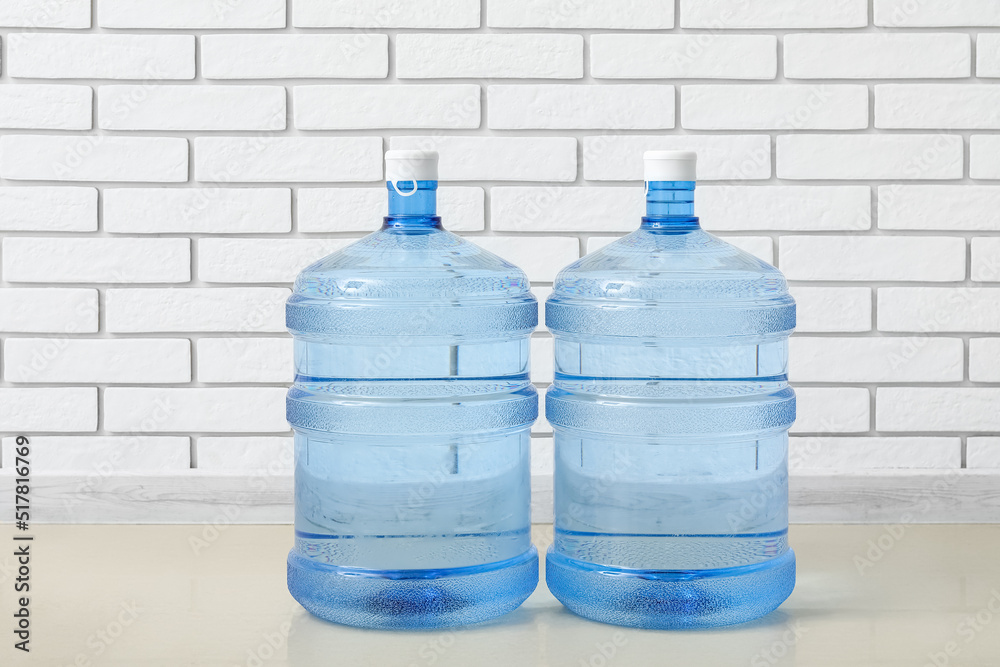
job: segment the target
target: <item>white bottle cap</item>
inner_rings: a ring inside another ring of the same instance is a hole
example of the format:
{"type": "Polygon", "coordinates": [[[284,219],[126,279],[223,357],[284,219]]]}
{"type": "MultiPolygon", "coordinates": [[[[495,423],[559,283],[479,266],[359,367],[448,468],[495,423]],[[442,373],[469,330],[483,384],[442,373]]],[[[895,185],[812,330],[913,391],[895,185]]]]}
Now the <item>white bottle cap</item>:
{"type": "Polygon", "coordinates": [[[697,154],[692,151],[648,151],[644,153],[645,177],[645,182],[664,181],[696,181],[696,166],[697,154]]]}
{"type": "Polygon", "coordinates": [[[427,181],[438,181],[438,153],[434,151],[404,150],[390,150],[385,153],[386,171],[386,180],[392,182],[427,181]]]}

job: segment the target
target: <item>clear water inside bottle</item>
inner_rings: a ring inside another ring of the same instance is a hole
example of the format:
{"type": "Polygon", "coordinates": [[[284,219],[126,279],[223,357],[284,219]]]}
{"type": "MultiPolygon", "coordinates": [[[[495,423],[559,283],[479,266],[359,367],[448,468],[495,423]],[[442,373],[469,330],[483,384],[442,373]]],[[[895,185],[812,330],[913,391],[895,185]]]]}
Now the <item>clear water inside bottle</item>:
{"type": "Polygon", "coordinates": [[[794,325],[794,306],[783,277],[775,268],[703,231],[691,212],[693,182],[649,183],[648,213],[638,230],[562,270],[546,306],[547,324],[555,337],[555,382],[547,393],[546,417],[553,426],[555,442],[555,542],[547,560],[547,581],[554,594],[575,612],[598,620],[642,627],[701,627],[741,622],[770,611],[788,595],[794,582],[794,558],[788,546],[787,430],[795,418],[794,394],[787,382],[787,338],[794,325]]]}
{"type": "Polygon", "coordinates": [[[436,183],[420,181],[416,193],[402,194],[390,183],[390,214],[380,230],[303,270],[287,306],[287,323],[295,339],[295,382],[288,395],[287,414],[295,432],[295,546],[289,558],[289,588],[312,613],[338,622],[369,627],[428,627],[475,622],[511,610],[527,597],[537,582],[537,557],[530,541],[530,427],[537,414],[537,395],[529,380],[529,338],[537,320],[537,304],[521,269],[444,230],[433,211],[436,183]]]}

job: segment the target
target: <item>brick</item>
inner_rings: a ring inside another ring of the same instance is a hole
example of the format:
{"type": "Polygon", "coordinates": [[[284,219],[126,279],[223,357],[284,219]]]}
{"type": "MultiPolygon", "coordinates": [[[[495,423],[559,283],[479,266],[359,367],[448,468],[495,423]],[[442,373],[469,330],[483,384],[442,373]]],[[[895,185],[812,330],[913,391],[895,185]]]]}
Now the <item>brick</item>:
{"type": "Polygon", "coordinates": [[[284,400],[286,389],[274,387],[238,388],[153,388],[139,387],[119,388],[111,387],[104,391],[104,411],[106,428],[113,432],[133,432],[140,429],[147,432],[286,432],[288,428],[284,413],[284,400]]]}
{"type": "Polygon", "coordinates": [[[94,383],[168,383],[187,382],[191,380],[191,365],[190,342],[186,339],[89,339],[45,338],[9,338],[4,343],[4,377],[9,382],[94,383]]]}
{"type": "Polygon", "coordinates": [[[382,139],[378,137],[291,137],[257,136],[253,137],[197,137],[194,142],[195,179],[204,182],[284,182],[373,181],[382,179],[382,139]]]}
{"type": "Polygon", "coordinates": [[[547,85],[497,85],[488,87],[489,127],[495,129],[664,129],[674,127],[674,87],[667,85],[624,84],[612,86],[600,85],[551,84],[547,85]]]}
{"type": "Polygon", "coordinates": [[[852,387],[839,388],[817,387],[796,387],[796,421],[790,431],[794,433],[861,433],[869,431],[870,415],[870,395],[868,389],[852,387]]]}
{"type": "Polygon", "coordinates": [[[976,46],[976,76],[982,78],[995,78],[1000,77],[1000,34],[985,33],[977,35],[976,46]]]}
{"type": "Polygon", "coordinates": [[[878,329],[882,331],[944,332],[1000,332],[1000,289],[979,287],[881,287],[877,295],[878,329]]]}
{"type": "Polygon", "coordinates": [[[789,280],[940,281],[962,281],[965,277],[965,264],[966,248],[965,239],[960,237],[872,236],[785,236],[780,239],[780,267],[789,280]]]}
{"type": "Polygon", "coordinates": [[[423,34],[401,33],[395,37],[396,65],[396,76],[402,79],[427,78],[537,78],[576,79],[583,77],[583,39],[580,35],[562,34],[423,34]]]}
{"type": "Polygon", "coordinates": [[[834,78],[841,79],[963,78],[971,75],[971,40],[967,34],[899,33],[811,33],[807,34],[792,34],[784,36],[784,75],[791,79],[809,78],[814,79],[834,78]]]}
{"type": "Polygon", "coordinates": [[[211,283],[292,283],[302,269],[325,256],[356,240],[343,238],[329,239],[268,239],[212,238],[198,240],[198,276],[201,281],[211,283]]]}
{"type": "Polygon", "coordinates": [[[874,0],[874,25],[897,28],[928,27],[977,26],[1000,26],[1000,6],[990,0],[973,0],[925,2],[914,2],[910,0],[874,0]]]}
{"type": "Polygon", "coordinates": [[[186,282],[190,280],[190,241],[186,239],[141,239],[9,237],[3,241],[3,279],[10,282],[38,282],[155,283],[186,282]]]}
{"type": "Polygon", "coordinates": [[[16,333],[92,333],[98,331],[99,321],[98,291],[93,289],[29,288],[0,288],[0,331],[16,333]]]}
{"type": "Polygon", "coordinates": [[[556,237],[542,237],[484,236],[473,239],[476,244],[523,269],[532,282],[552,282],[560,269],[579,258],[579,243],[576,238],[556,237]]]}
{"type": "Polygon", "coordinates": [[[141,35],[107,34],[15,33],[7,36],[8,74],[14,78],[103,79],[129,79],[148,80],[193,79],[195,75],[195,38],[190,35],[141,35]]]}
{"type": "Polygon", "coordinates": [[[91,387],[52,388],[0,388],[0,431],[36,433],[53,432],[92,432],[97,430],[98,417],[97,404],[97,388],[91,387]]]}
{"type": "MultiPolygon", "coordinates": [[[[50,473],[84,472],[105,475],[112,473],[158,473],[187,471],[190,467],[190,438],[178,436],[98,436],[40,436],[31,438],[31,460],[33,468],[50,473]]],[[[2,440],[4,462],[13,461],[15,454],[16,438],[9,437],[2,440]]]]}
{"type": "Polygon", "coordinates": [[[39,84],[28,84],[12,85],[0,85],[0,128],[17,129],[78,130],[88,130],[92,128],[92,89],[87,86],[39,84]]]}
{"type": "Polygon", "coordinates": [[[203,0],[172,0],[168,3],[151,0],[101,0],[97,3],[98,13],[98,25],[105,28],[194,29],[230,29],[237,28],[258,29],[285,28],[285,0],[226,0],[222,2],[207,2],[203,0]]]}
{"type": "Polygon", "coordinates": [[[146,234],[173,233],[207,233],[220,234],[243,233],[278,233],[291,231],[291,191],[286,188],[108,188],[103,191],[104,231],[115,233],[146,234]]]}
{"type": "Polygon", "coordinates": [[[590,52],[592,77],[599,79],[634,78],[774,79],[777,73],[777,37],[770,35],[712,35],[596,34],[591,37],[590,52]]]}
{"type": "Polygon", "coordinates": [[[994,431],[1000,429],[1000,411],[995,410],[1000,398],[1000,388],[932,387],[879,387],[876,392],[876,430],[883,431],[951,432],[994,431]]]}
{"type": "Polygon", "coordinates": [[[1000,382],[1000,338],[971,338],[970,343],[970,360],[969,367],[970,375],[969,379],[974,382],[1000,382]]]}
{"type": "MultiPolygon", "coordinates": [[[[374,232],[388,212],[386,188],[373,188],[302,188],[297,191],[297,209],[298,231],[306,233],[351,232],[374,232]]],[[[478,187],[447,186],[438,188],[438,211],[444,227],[452,232],[467,231],[482,231],[485,226],[483,189],[478,187]]]]}
{"type": "Polygon", "coordinates": [[[862,383],[914,382],[950,382],[963,380],[964,342],[957,338],[876,337],[872,338],[850,337],[844,338],[795,336],[790,341],[789,356],[791,360],[789,379],[793,382],[839,382],[862,383]]]}
{"type": "Polygon", "coordinates": [[[760,130],[765,129],[795,130],[814,129],[860,129],[868,127],[868,88],[862,85],[820,83],[813,85],[685,85],[682,90],[681,123],[684,128],[713,130],[736,129],[760,130]]]}
{"type": "Polygon", "coordinates": [[[872,290],[867,287],[811,287],[797,285],[790,287],[797,306],[797,317],[796,332],[857,332],[870,331],[872,327],[872,290]]]}
{"type": "Polygon", "coordinates": [[[420,128],[475,129],[481,127],[481,86],[474,84],[441,85],[437,84],[415,84],[404,86],[367,85],[329,85],[295,86],[294,91],[294,123],[297,128],[308,130],[330,130],[384,128],[420,128]]]}
{"type": "Polygon", "coordinates": [[[767,230],[790,231],[863,230],[871,228],[871,189],[866,186],[715,186],[698,186],[696,191],[695,210],[704,228],[710,231],[746,231],[767,230]]]}
{"type": "Polygon", "coordinates": [[[969,437],[967,440],[966,467],[972,469],[991,468],[993,469],[1000,468],[1000,437],[969,437]]]}
{"type": "Polygon", "coordinates": [[[343,0],[336,2],[325,0],[296,0],[293,6],[293,26],[308,28],[446,28],[455,29],[480,27],[480,0],[410,0],[404,3],[393,0],[343,0]]]}
{"type": "Polygon", "coordinates": [[[971,277],[974,282],[1000,282],[1000,237],[982,237],[972,239],[971,246],[971,277]]]}
{"type": "Polygon", "coordinates": [[[245,437],[199,437],[196,442],[197,469],[213,472],[264,472],[271,474],[291,473],[294,468],[294,456],[293,439],[289,437],[261,436],[249,436],[245,437]]]}
{"type": "Polygon", "coordinates": [[[98,226],[98,191],[93,187],[54,187],[38,186],[30,187],[7,186],[0,189],[0,231],[52,231],[79,232],[96,231],[98,226]]]}
{"type": "Polygon", "coordinates": [[[109,289],[106,293],[106,324],[108,332],[117,333],[150,332],[284,332],[284,304],[291,291],[284,288],[262,287],[231,288],[130,288],[109,289]]]}
{"type": "Polygon", "coordinates": [[[741,236],[733,236],[725,235],[721,238],[728,243],[770,264],[774,265],[774,247],[773,240],[769,237],[741,236]]]}
{"type": "Polygon", "coordinates": [[[238,338],[203,338],[197,342],[198,369],[197,373],[199,382],[226,383],[291,383],[294,378],[293,355],[293,340],[289,337],[279,338],[242,337],[238,338]]]}
{"type": "Polygon", "coordinates": [[[770,137],[761,135],[676,135],[672,136],[654,135],[603,135],[586,137],[583,142],[584,176],[585,180],[628,180],[641,181],[643,177],[643,153],[648,150],[688,150],[698,152],[697,174],[698,180],[740,180],[767,179],[771,176],[770,137]]]}
{"type": "Polygon", "coordinates": [[[280,34],[202,35],[201,40],[202,75],[208,79],[330,78],[386,78],[388,71],[388,38],[385,34],[280,34]]]}
{"type": "Polygon", "coordinates": [[[36,29],[51,28],[70,29],[91,27],[91,0],[61,0],[57,3],[50,0],[5,0],[0,6],[0,27],[20,27],[36,29]]]}
{"type": "Polygon", "coordinates": [[[197,86],[169,85],[153,87],[146,85],[101,86],[98,91],[98,124],[101,129],[116,130],[284,130],[286,125],[285,88],[278,86],[197,86]]]}
{"type": "Polygon", "coordinates": [[[672,3],[655,0],[620,0],[614,3],[568,2],[561,0],[504,0],[487,2],[487,25],[496,28],[538,28],[561,29],[584,28],[613,29],[638,29],[642,30],[669,29],[674,27],[674,7],[672,3]]]}
{"type": "Polygon", "coordinates": [[[880,229],[977,230],[1000,230],[1000,187],[968,185],[914,185],[892,184],[878,188],[878,225],[880,229]]]}
{"type": "Polygon", "coordinates": [[[884,84],[875,86],[875,127],[886,129],[1000,129],[1000,90],[994,85],[942,84],[884,84]]]}
{"type": "Polygon", "coordinates": [[[410,136],[402,137],[398,136],[391,139],[390,148],[398,149],[436,150],[440,153],[439,176],[442,181],[494,180],[499,181],[575,181],[577,172],[576,155],[576,139],[565,137],[473,137],[439,136],[428,137],[410,136]]]}
{"type": "Polygon", "coordinates": [[[897,469],[956,469],[961,467],[961,439],[956,437],[814,437],[810,438],[791,438],[789,445],[789,467],[793,470],[824,470],[840,472],[897,469]]]}
{"type": "Polygon", "coordinates": [[[680,0],[680,26],[686,28],[733,29],[758,28],[853,28],[866,26],[868,22],[867,0],[771,0],[762,3],[750,2],[743,0],[680,0]]]}
{"type": "Polygon", "coordinates": [[[970,177],[976,179],[1000,179],[1000,135],[973,135],[970,139],[970,177]]]}
{"type": "Polygon", "coordinates": [[[530,342],[531,380],[537,384],[548,384],[553,382],[554,366],[554,340],[550,337],[533,337],[530,342]]]}
{"type": "Polygon", "coordinates": [[[634,187],[554,187],[492,187],[491,192],[491,229],[498,231],[531,232],[552,231],[583,232],[627,232],[636,229],[645,210],[645,204],[641,189],[634,187]]]}
{"type": "Polygon", "coordinates": [[[785,179],[882,179],[904,180],[957,179],[962,177],[964,148],[961,136],[912,134],[902,135],[866,135],[800,134],[777,136],[777,177],[785,179]]]}
{"type": "Polygon", "coordinates": [[[188,164],[188,145],[186,139],[158,137],[122,137],[102,135],[75,136],[35,135],[20,134],[0,137],[0,176],[13,180],[100,181],[135,182],[182,182],[187,180],[188,164]]]}

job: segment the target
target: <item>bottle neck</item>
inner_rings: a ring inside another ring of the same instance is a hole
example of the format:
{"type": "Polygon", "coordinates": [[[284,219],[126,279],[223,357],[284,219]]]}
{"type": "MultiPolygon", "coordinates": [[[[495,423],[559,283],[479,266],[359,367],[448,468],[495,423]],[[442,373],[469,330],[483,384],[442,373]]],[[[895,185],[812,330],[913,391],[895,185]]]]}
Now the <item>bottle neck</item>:
{"type": "Polygon", "coordinates": [[[699,228],[698,218],[694,216],[694,181],[648,181],[646,185],[646,214],[642,219],[642,228],[652,230],[675,231],[687,231],[699,228]]]}
{"type": "Polygon", "coordinates": [[[440,219],[437,215],[436,202],[437,181],[412,181],[405,181],[387,182],[388,198],[388,215],[384,220],[384,228],[388,227],[399,228],[441,228],[440,219]]]}

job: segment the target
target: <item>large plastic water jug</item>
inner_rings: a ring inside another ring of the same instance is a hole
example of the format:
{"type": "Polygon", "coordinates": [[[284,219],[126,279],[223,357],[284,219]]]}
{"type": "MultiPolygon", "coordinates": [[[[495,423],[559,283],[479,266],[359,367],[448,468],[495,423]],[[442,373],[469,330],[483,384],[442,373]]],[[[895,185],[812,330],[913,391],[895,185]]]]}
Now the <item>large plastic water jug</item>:
{"type": "Polygon", "coordinates": [[[663,151],[646,153],[646,214],[637,230],[563,269],[546,304],[546,324],[555,337],[555,379],[546,396],[546,416],[555,431],[555,541],[546,558],[546,583],[554,595],[573,612],[597,621],[644,628],[710,627],[748,621],[772,611],[793,591],[796,561],[787,541],[787,432],[795,417],[795,396],[787,381],[787,341],[795,323],[795,305],[782,274],[774,267],[702,230],[694,214],[695,154],[663,151]]]}
{"type": "Polygon", "coordinates": [[[386,156],[389,213],[379,230],[302,270],[286,307],[287,326],[295,340],[295,382],[287,397],[287,416],[295,437],[295,544],[288,558],[288,590],[307,610],[324,619],[355,626],[389,628],[450,626],[481,621],[512,611],[533,592],[538,580],[538,555],[530,540],[530,501],[529,430],[537,415],[537,395],[529,379],[529,337],[537,323],[537,304],[522,270],[444,229],[436,213],[437,153],[390,150],[386,156]]]}

